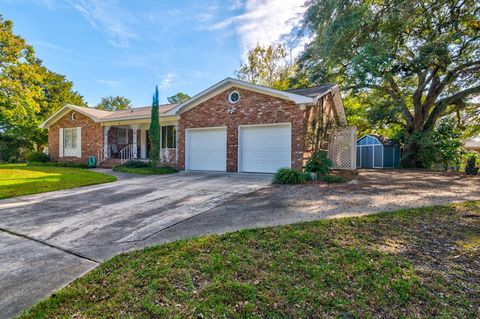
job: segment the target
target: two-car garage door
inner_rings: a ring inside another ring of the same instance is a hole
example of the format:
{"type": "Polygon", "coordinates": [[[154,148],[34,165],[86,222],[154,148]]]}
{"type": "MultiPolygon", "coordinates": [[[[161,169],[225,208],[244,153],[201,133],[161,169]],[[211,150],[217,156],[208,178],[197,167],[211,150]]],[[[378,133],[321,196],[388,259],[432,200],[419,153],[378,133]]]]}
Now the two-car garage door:
{"type": "MultiPolygon", "coordinates": [[[[238,168],[239,172],[250,172],[273,173],[279,168],[291,166],[291,129],[290,124],[276,124],[274,125],[259,125],[243,126],[239,127],[238,135],[238,168]]],[[[209,128],[205,129],[192,129],[186,131],[186,170],[226,171],[227,153],[227,149],[226,145],[227,135],[226,128],[209,128]]]]}

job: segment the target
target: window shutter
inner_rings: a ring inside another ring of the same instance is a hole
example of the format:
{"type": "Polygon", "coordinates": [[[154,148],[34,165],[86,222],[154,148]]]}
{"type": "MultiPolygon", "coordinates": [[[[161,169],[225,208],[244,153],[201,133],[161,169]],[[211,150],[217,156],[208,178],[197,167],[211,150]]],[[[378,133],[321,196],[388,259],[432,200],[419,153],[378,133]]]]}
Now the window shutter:
{"type": "Polygon", "coordinates": [[[59,157],[63,157],[64,155],[64,132],[63,128],[60,128],[59,131],[59,157]]]}
{"type": "Polygon", "coordinates": [[[81,157],[82,144],[81,143],[82,139],[81,138],[81,127],[77,127],[77,147],[76,154],[77,152],[77,157],[81,157]]]}

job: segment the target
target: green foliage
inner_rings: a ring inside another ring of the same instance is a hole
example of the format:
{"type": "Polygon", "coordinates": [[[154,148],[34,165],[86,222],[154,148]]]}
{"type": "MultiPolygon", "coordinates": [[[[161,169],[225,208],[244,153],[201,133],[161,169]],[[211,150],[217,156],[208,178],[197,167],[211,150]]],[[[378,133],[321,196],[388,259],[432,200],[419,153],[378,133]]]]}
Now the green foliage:
{"type": "Polygon", "coordinates": [[[137,160],[130,160],[123,164],[122,165],[122,166],[130,168],[143,168],[148,167],[150,166],[148,162],[141,161],[137,160]]]}
{"type": "Polygon", "coordinates": [[[333,163],[327,156],[327,153],[323,151],[318,151],[320,152],[316,152],[310,157],[305,166],[305,171],[308,172],[316,173],[318,176],[322,175],[326,175],[330,173],[332,171],[333,163]]]}
{"type": "MultiPolygon", "coordinates": [[[[240,67],[236,74],[239,79],[253,83],[275,88],[281,90],[285,90],[291,87],[291,80],[295,74],[296,66],[291,55],[284,46],[274,44],[264,47],[257,43],[257,46],[250,50],[247,55],[247,63],[241,63],[240,67]]],[[[296,82],[301,82],[298,78],[296,82]]]]}
{"type": "Polygon", "coordinates": [[[52,114],[67,103],[84,106],[83,97],[73,90],[73,84],[66,80],[64,76],[53,72],[44,67],[41,61],[35,57],[33,48],[26,43],[24,39],[12,33],[13,23],[0,15],[0,130],[2,140],[17,147],[18,152],[11,152],[12,147],[2,146],[1,159],[22,158],[22,152],[30,150],[41,150],[47,143],[47,130],[40,129],[39,125],[52,114]]]}
{"type": "Polygon", "coordinates": [[[189,99],[190,99],[190,97],[189,95],[182,92],[179,92],[174,95],[166,98],[170,104],[182,103],[189,99]]]}
{"type": "Polygon", "coordinates": [[[27,162],[36,162],[43,163],[48,162],[49,159],[47,154],[40,152],[32,151],[25,154],[25,158],[27,162]]]}
{"type": "MultiPolygon", "coordinates": [[[[331,82],[339,83],[347,95],[367,97],[362,104],[366,108],[368,121],[378,129],[387,129],[392,125],[403,128],[407,140],[416,133],[433,130],[440,118],[450,114],[458,114],[463,118],[469,118],[463,115],[469,112],[479,119],[480,115],[471,98],[480,92],[480,22],[478,1],[472,0],[457,2],[449,0],[429,1],[406,0],[402,1],[310,0],[307,4],[302,32],[311,35],[312,39],[299,59],[300,69],[299,75],[316,84],[331,82]]],[[[416,143],[407,143],[413,147],[408,150],[410,166],[419,166],[416,143]]],[[[362,111],[357,109],[350,121],[361,126],[362,131],[365,126],[362,111]]]]}
{"type": "MultiPolygon", "coordinates": [[[[453,169],[458,170],[460,166],[462,155],[462,144],[460,140],[461,132],[457,129],[455,121],[452,119],[442,119],[434,131],[415,132],[408,141],[414,145],[408,145],[407,150],[415,149],[421,167],[428,169],[430,169],[436,164],[442,164],[445,170],[453,169]]],[[[411,154],[406,153],[402,159],[402,164],[406,167],[404,159],[408,159],[411,154]]]]}
{"type": "Polygon", "coordinates": [[[311,172],[304,171],[304,180],[306,181],[310,181],[315,180],[315,173],[311,173],[311,172]]]}
{"type": "Polygon", "coordinates": [[[319,179],[327,183],[343,183],[347,182],[347,179],[342,176],[332,175],[322,175],[324,176],[319,176],[319,179]]]}
{"type": "Polygon", "coordinates": [[[28,161],[27,166],[37,166],[54,167],[58,167],[77,168],[88,168],[87,164],[83,163],[69,162],[29,162],[28,161]]]}
{"type": "Polygon", "coordinates": [[[293,169],[289,168],[281,168],[274,174],[273,179],[273,183],[278,184],[300,184],[304,182],[305,178],[303,173],[293,169]]]}
{"type": "Polygon", "coordinates": [[[438,146],[436,142],[436,135],[432,130],[427,132],[417,132],[413,134],[409,140],[409,144],[407,144],[407,149],[405,153],[402,158],[402,163],[401,163],[403,167],[417,167],[419,166],[427,169],[431,169],[434,164],[439,162],[440,158],[438,146]],[[405,161],[405,158],[409,158],[411,156],[417,156],[419,161],[417,165],[410,166],[408,161],[405,161]],[[410,154],[411,151],[414,151],[414,154],[410,154]]]}
{"type": "Polygon", "coordinates": [[[127,98],[120,96],[108,96],[106,97],[102,97],[100,103],[95,106],[96,109],[111,111],[129,109],[132,107],[131,100],[127,98]]]}
{"type": "Polygon", "coordinates": [[[151,143],[151,146],[149,154],[150,163],[152,167],[156,167],[159,161],[160,153],[160,134],[159,111],[159,98],[158,87],[156,87],[155,92],[153,99],[151,113],[151,121],[149,131],[149,135],[151,143]]]}

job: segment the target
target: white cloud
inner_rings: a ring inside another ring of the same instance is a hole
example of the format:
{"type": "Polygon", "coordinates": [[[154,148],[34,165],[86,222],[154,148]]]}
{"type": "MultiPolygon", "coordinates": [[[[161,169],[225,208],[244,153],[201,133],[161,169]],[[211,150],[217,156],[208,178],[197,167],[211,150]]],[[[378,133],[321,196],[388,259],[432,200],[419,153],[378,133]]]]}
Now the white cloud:
{"type": "Polygon", "coordinates": [[[111,44],[118,47],[128,47],[130,40],[139,38],[130,26],[133,22],[133,18],[126,12],[120,8],[117,1],[113,0],[81,0],[79,1],[65,0],[86,19],[87,19],[92,26],[98,30],[104,32],[107,36],[111,44]]]}
{"type": "Polygon", "coordinates": [[[159,89],[164,90],[169,88],[172,87],[174,80],[176,76],[176,75],[172,73],[168,73],[162,80],[159,85],[159,89]]]}
{"type": "Polygon", "coordinates": [[[283,42],[283,37],[289,34],[295,26],[297,26],[305,9],[303,5],[306,0],[247,0],[243,3],[236,1],[234,6],[239,6],[243,5],[244,13],[233,17],[228,18],[214,25],[211,29],[225,29],[230,27],[234,28],[239,40],[243,55],[258,43],[262,45],[268,45],[272,43],[276,43],[283,42]]]}

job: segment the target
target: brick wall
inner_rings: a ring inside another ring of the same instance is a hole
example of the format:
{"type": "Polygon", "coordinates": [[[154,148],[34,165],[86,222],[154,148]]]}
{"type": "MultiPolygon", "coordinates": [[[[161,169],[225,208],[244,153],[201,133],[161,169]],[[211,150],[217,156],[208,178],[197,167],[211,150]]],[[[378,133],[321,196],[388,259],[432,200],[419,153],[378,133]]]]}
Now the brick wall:
{"type": "Polygon", "coordinates": [[[76,112],[76,119],[74,122],[71,118],[71,111],[49,127],[48,142],[48,148],[50,159],[53,161],[81,162],[86,163],[90,155],[97,156],[97,151],[103,147],[103,129],[99,123],[95,123],[92,119],[80,113],[76,112]],[[81,144],[82,149],[81,153],[81,157],[73,157],[69,156],[63,157],[59,157],[59,128],[72,128],[74,127],[81,127],[81,144]]]}
{"type": "Polygon", "coordinates": [[[223,126],[227,126],[227,171],[232,172],[237,172],[238,156],[238,125],[261,124],[284,123],[291,123],[292,131],[292,144],[291,148],[292,152],[292,168],[301,169],[303,160],[305,129],[305,112],[301,110],[299,106],[290,101],[238,88],[231,88],[222,92],[181,115],[179,122],[178,155],[179,157],[178,165],[180,169],[185,169],[185,129],[192,128],[223,126]],[[241,96],[240,101],[233,105],[228,102],[228,95],[232,90],[237,90],[241,96]],[[227,112],[234,107],[236,110],[232,115],[227,112]]]}

